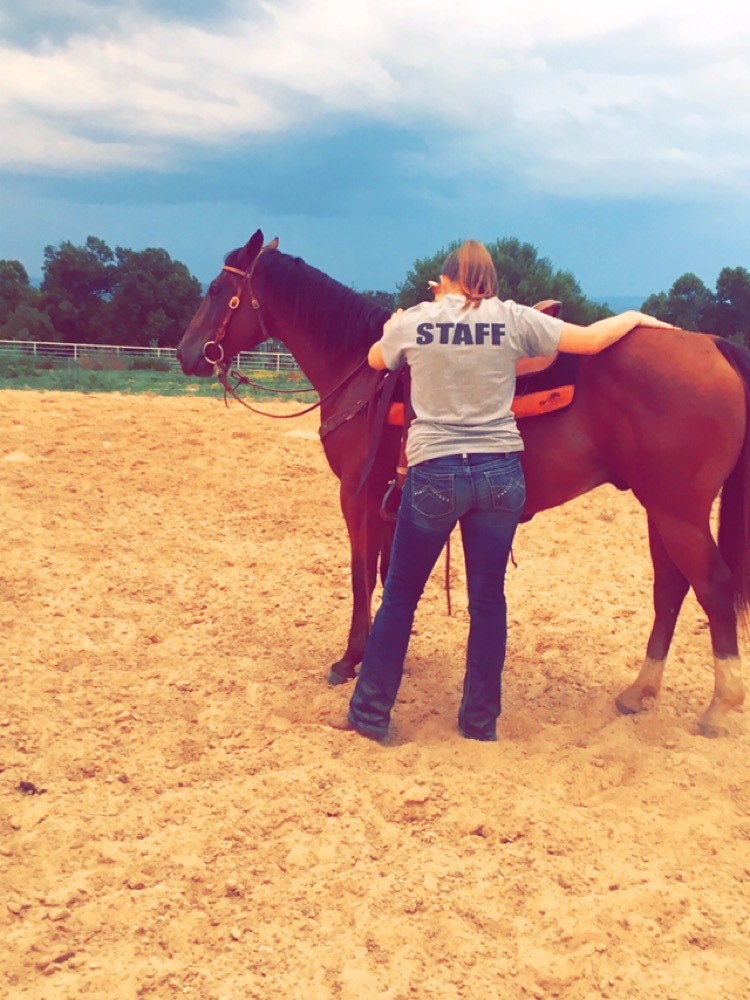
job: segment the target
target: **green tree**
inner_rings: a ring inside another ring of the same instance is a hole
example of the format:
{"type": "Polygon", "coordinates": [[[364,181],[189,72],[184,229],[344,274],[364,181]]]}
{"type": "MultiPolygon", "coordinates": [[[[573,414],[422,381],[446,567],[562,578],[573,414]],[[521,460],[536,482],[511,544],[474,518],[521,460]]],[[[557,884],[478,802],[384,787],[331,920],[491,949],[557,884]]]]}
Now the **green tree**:
{"type": "Polygon", "coordinates": [[[184,264],[173,260],[165,249],[151,248],[139,251],[118,247],[115,252],[116,262],[113,273],[111,299],[107,306],[108,337],[115,337],[117,343],[144,346],[176,346],[202,299],[201,285],[184,264]]]}
{"type": "Polygon", "coordinates": [[[8,316],[23,302],[29,303],[34,298],[34,290],[31,286],[27,272],[23,265],[18,260],[0,260],[0,326],[5,324],[8,316]]]}
{"type": "MultiPolygon", "coordinates": [[[[515,238],[504,238],[486,244],[498,274],[498,294],[501,299],[510,299],[529,306],[547,298],[562,302],[562,314],[567,321],[586,325],[603,316],[612,314],[608,308],[588,299],[571,273],[554,269],[548,259],[539,257],[537,249],[531,244],[522,242],[515,238]]],[[[462,241],[457,240],[430,257],[416,260],[397,292],[397,306],[404,308],[432,298],[427,281],[438,279],[445,259],[450,252],[460,246],[462,241]]]]}
{"type": "Polygon", "coordinates": [[[669,311],[669,306],[668,295],[664,292],[651,294],[642,304],[641,311],[649,315],[653,316],[666,322],[671,322],[668,317],[669,311]]]}
{"type": "Polygon", "coordinates": [[[18,260],[1,260],[0,265],[0,339],[19,340],[55,340],[59,338],[47,314],[41,307],[41,297],[38,289],[31,286],[26,269],[18,260]]]}
{"type": "Polygon", "coordinates": [[[726,268],[719,273],[716,284],[716,299],[715,324],[711,331],[724,336],[738,338],[750,345],[750,272],[742,267],[726,268]]]}
{"type": "Polygon", "coordinates": [[[644,302],[642,308],[644,312],[671,323],[683,329],[698,331],[706,331],[714,328],[717,312],[717,304],[716,297],[699,277],[690,272],[684,274],[675,281],[668,293],[659,293],[649,296],[644,302]]]}
{"type": "Polygon", "coordinates": [[[53,325],[65,342],[102,343],[106,326],[105,307],[112,288],[114,254],[103,240],[89,235],[84,246],[79,248],[67,240],[58,246],[47,246],[44,251],[43,280],[41,287],[42,304],[53,325]]]}
{"type": "Polygon", "coordinates": [[[4,324],[0,325],[0,338],[10,340],[51,341],[57,341],[61,339],[59,333],[55,330],[47,313],[29,302],[21,302],[7,317],[4,324]]]}
{"type": "Polygon", "coordinates": [[[182,263],[173,260],[166,250],[154,248],[138,251],[119,247],[114,251],[100,238],[89,236],[84,246],[75,246],[69,241],[45,248],[44,278],[41,288],[41,303],[58,335],[67,342],[108,343],[142,346],[172,346],[177,343],[200,302],[202,295],[200,284],[182,263]]]}
{"type": "Polygon", "coordinates": [[[396,297],[395,293],[379,290],[362,290],[359,294],[371,301],[383,307],[393,313],[396,307],[396,297]]]}

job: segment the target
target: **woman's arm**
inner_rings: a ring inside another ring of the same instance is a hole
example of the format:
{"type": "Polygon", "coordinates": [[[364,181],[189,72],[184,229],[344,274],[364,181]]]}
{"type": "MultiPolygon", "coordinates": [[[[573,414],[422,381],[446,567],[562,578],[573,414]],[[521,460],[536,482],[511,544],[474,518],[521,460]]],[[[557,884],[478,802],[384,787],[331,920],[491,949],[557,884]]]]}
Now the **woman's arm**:
{"type": "Polygon", "coordinates": [[[558,350],[568,353],[581,354],[595,354],[618,341],[637,326],[665,329],[675,329],[672,325],[637,311],[633,310],[597,321],[586,327],[568,323],[563,323],[558,350]]]}
{"type": "MultiPolygon", "coordinates": [[[[368,352],[368,363],[371,368],[378,370],[383,370],[387,368],[382,352],[381,340],[372,345],[368,352]]],[[[403,313],[404,309],[397,309],[385,323],[383,329],[383,336],[385,336],[393,322],[399,318],[403,313]]]]}
{"type": "Polygon", "coordinates": [[[368,363],[371,368],[379,370],[383,370],[387,368],[382,352],[381,344],[380,340],[371,346],[368,352],[368,363]]]}

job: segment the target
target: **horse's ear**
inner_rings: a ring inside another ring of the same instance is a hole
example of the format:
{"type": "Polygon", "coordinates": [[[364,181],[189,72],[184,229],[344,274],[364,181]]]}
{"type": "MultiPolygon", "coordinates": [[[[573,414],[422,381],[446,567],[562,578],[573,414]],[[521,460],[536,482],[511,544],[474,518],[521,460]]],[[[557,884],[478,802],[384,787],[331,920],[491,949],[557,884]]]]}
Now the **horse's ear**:
{"type": "Polygon", "coordinates": [[[274,237],[263,249],[264,251],[271,250],[277,250],[279,243],[279,237],[274,237]]]}
{"type": "Polygon", "coordinates": [[[239,266],[245,270],[249,268],[260,252],[262,248],[264,239],[262,231],[259,228],[250,238],[245,246],[239,252],[239,266]]]}
{"type": "Polygon", "coordinates": [[[552,317],[557,317],[561,311],[562,303],[556,300],[543,300],[543,301],[536,303],[533,308],[552,317]]]}

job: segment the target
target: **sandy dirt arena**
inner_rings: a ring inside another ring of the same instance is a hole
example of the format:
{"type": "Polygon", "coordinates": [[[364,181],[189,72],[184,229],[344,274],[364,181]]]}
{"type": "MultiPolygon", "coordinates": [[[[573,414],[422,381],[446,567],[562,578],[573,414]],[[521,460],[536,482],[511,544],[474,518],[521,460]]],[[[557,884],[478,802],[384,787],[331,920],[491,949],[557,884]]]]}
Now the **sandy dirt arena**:
{"type": "Polygon", "coordinates": [[[447,617],[440,561],[420,607],[396,714],[398,744],[385,748],[326,726],[327,717],[345,706],[351,689],[326,686],[327,668],[343,651],[350,613],[347,536],[338,507],[338,484],[325,465],[314,413],[297,421],[269,421],[211,399],[2,391],[0,395],[0,503],[3,537],[0,576],[0,993],[3,998],[340,998],[348,1000],[427,998],[748,998],[750,994],[750,736],[743,714],[730,716],[731,737],[712,742],[695,735],[696,719],[712,693],[713,675],[707,626],[691,595],[682,614],[660,701],[639,717],[618,717],[612,699],[636,675],[651,624],[651,581],[644,515],[633,498],[608,488],[538,518],[520,530],[508,583],[510,636],[499,743],[465,742],[455,731],[467,625],[459,539],[453,548],[453,617],[447,617]]]}

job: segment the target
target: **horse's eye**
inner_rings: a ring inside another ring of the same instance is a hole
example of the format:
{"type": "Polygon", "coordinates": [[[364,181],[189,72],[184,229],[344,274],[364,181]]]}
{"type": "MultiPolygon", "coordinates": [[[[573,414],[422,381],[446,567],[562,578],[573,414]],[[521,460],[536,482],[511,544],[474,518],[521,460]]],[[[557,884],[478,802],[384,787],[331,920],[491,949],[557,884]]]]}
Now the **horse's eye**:
{"type": "Polygon", "coordinates": [[[209,287],[208,291],[210,296],[213,298],[218,295],[220,290],[218,285],[216,282],[212,282],[209,287]]]}

